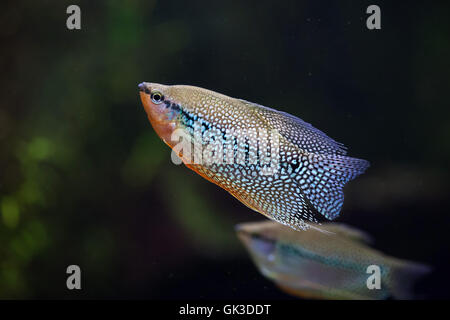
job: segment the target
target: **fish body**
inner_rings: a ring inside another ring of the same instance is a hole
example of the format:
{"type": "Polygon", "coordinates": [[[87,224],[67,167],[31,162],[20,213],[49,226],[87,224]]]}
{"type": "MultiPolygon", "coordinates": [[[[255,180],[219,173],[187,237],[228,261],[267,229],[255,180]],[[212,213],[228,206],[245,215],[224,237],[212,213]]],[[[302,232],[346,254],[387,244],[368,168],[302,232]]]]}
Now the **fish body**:
{"type": "Polygon", "coordinates": [[[171,147],[187,166],[203,177],[226,190],[248,207],[273,220],[297,230],[309,228],[307,221],[317,223],[322,220],[331,220],[336,218],[340,213],[344,197],[342,188],[345,184],[364,172],[370,166],[367,161],[346,156],[345,147],[311,125],[292,115],[240,99],[232,98],[216,92],[196,87],[180,85],[169,86],[144,82],[139,85],[141,101],[153,127],[162,140],[171,147]],[[179,140],[173,136],[179,130],[183,130],[193,137],[193,156],[187,156],[186,150],[180,151],[178,147],[179,140]],[[195,161],[199,157],[203,161],[195,161]]]}
{"type": "Polygon", "coordinates": [[[271,221],[260,222],[239,224],[236,228],[238,236],[249,252],[254,262],[262,274],[273,281],[283,290],[290,294],[304,298],[333,299],[385,299],[391,297],[399,299],[407,299],[412,297],[412,287],[415,280],[430,271],[429,267],[421,264],[390,257],[377,250],[371,248],[368,244],[371,240],[370,236],[361,231],[345,225],[336,223],[323,223],[320,228],[328,233],[321,232],[312,228],[303,232],[296,232],[291,229],[271,221]],[[378,266],[380,271],[380,289],[368,289],[367,280],[372,275],[368,271],[368,266],[378,266]]]}

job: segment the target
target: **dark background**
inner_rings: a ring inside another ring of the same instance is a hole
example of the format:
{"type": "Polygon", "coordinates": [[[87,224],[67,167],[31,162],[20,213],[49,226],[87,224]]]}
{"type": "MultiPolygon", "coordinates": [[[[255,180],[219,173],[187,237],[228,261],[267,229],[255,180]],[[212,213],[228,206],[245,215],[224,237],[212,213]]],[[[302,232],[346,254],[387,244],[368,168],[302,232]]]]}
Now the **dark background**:
{"type": "Polygon", "coordinates": [[[225,192],[186,168],[172,164],[168,147],[156,136],[141,105],[136,84],[144,81],[171,84],[191,84],[293,113],[349,147],[349,155],[370,160],[373,165],[366,174],[348,185],[341,221],[371,233],[376,240],[375,247],[391,255],[432,265],[435,271],[418,285],[426,298],[450,298],[448,165],[450,158],[449,70],[450,44],[449,7],[440,2],[346,1],[244,2],[216,1],[17,1],[2,4],[0,14],[0,298],[135,298],[168,299],[226,298],[279,299],[290,298],[259,274],[232,230],[236,223],[263,219],[225,192]],[[76,264],[82,268],[82,291],[66,290],[66,266],[76,264]],[[78,3],[82,13],[82,30],[71,31],[66,28],[66,7],[78,3]],[[366,29],[366,7],[372,3],[381,6],[382,30],[366,29]]]}

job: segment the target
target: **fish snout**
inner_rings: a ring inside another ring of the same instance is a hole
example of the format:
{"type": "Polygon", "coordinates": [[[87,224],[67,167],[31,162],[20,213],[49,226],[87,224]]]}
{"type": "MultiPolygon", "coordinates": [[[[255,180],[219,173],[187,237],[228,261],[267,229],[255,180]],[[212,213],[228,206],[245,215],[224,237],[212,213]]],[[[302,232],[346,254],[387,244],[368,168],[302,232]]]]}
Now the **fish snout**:
{"type": "Polygon", "coordinates": [[[245,230],[245,226],[242,225],[244,224],[238,224],[236,225],[235,225],[234,229],[238,238],[243,242],[245,243],[249,241],[252,235],[245,230]]]}
{"type": "Polygon", "coordinates": [[[139,91],[143,92],[147,94],[150,94],[151,92],[149,88],[148,87],[144,81],[143,83],[141,83],[138,85],[139,91]]]}

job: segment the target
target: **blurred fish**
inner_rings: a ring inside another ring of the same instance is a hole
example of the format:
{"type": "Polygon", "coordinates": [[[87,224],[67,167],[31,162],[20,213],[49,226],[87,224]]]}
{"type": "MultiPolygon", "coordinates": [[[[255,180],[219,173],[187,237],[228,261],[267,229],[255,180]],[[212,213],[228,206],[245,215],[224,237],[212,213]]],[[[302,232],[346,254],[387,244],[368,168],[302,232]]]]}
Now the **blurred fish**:
{"type": "Polygon", "coordinates": [[[271,221],[240,224],[236,226],[237,235],[249,252],[254,262],[262,274],[276,283],[281,289],[290,294],[304,298],[327,299],[385,299],[390,297],[398,299],[408,299],[413,298],[412,289],[415,280],[430,271],[429,267],[421,264],[391,257],[369,247],[367,243],[371,242],[371,238],[363,232],[345,225],[336,223],[323,223],[320,228],[329,233],[321,232],[312,228],[304,232],[297,232],[271,221]],[[367,267],[376,264],[380,269],[380,289],[368,289],[367,282],[372,273],[367,273],[367,267]]]}
{"type": "MultiPolygon", "coordinates": [[[[197,127],[202,136],[201,140],[202,152],[219,137],[223,142],[222,151],[228,145],[232,153],[231,157],[222,162],[195,162],[181,151],[176,151],[187,167],[226,190],[248,207],[276,221],[293,228],[306,230],[309,226],[305,221],[318,222],[324,218],[331,220],[339,215],[344,199],[342,188],[348,182],[364,172],[370,166],[367,161],[345,156],[346,151],[345,147],[311,125],[292,115],[243,100],[233,98],[211,91],[197,87],[180,85],[169,86],[144,82],[139,85],[141,100],[152,126],[163,141],[175,150],[178,139],[173,139],[174,132],[178,129],[183,129],[191,136],[195,136],[197,127]],[[268,174],[261,156],[276,158],[274,174],[268,174]],[[261,130],[266,130],[272,134],[266,145],[262,145],[261,130]],[[215,138],[206,139],[207,132],[218,132],[215,138]],[[245,161],[237,161],[239,154],[244,154],[245,161]]],[[[211,154],[218,154],[217,148],[211,154]]]]}

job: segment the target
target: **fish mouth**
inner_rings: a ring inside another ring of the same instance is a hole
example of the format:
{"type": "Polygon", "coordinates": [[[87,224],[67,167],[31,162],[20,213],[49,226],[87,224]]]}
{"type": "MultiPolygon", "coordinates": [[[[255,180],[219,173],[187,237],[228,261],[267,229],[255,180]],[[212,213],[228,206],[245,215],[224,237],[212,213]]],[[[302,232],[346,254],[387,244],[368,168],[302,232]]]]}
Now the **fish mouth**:
{"type": "Polygon", "coordinates": [[[140,92],[144,92],[145,94],[149,94],[151,93],[149,88],[148,87],[145,82],[143,82],[139,84],[138,87],[140,92]]]}
{"type": "Polygon", "coordinates": [[[270,243],[275,243],[276,241],[276,237],[272,234],[255,230],[255,226],[259,226],[260,223],[240,223],[236,225],[235,224],[234,229],[238,238],[245,243],[249,244],[251,241],[256,239],[270,243]]]}
{"type": "Polygon", "coordinates": [[[234,226],[235,233],[236,231],[237,233],[240,232],[244,231],[244,226],[242,224],[238,224],[234,226]]]}
{"type": "Polygon", "coordinates": [[[247,243],[250,241],[252,234],[241,224],[237,224],[234,228],[237,236],[240,240],[246,244],[247,243]]]}
{"type": "Polygon", "coordinates": [[[151,116],[151,103],[150,96],[151,92],[147,85],[143,82],[138,85],[140,98],[143,106],[148,116],[150,121],[151,121],[150,114],[151,116]]]}
{"type": "Polygon", "coordinates": [[[237,235],[240,239],[244,239],[248,240],[252,238],[256,238],[261,239],[268,241],[274,241],[273,239],[254,232],[250,229],[249,230],[248,224],[236,224],[234,228],[237,235]]]}

